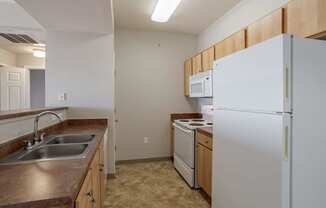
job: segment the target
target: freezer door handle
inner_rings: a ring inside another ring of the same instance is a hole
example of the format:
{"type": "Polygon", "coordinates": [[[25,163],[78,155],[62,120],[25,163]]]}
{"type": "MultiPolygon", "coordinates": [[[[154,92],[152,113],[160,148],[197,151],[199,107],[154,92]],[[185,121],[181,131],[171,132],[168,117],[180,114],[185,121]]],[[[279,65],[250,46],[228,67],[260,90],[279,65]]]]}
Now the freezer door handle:
{"type": "Polygon", "coordinates": [[[285,79],[285,98],[288,99],[289,99],[289,68],[287,67],[285,67],[285,77],[284,75],[285,79]]]}
{"type": "Polygon", "coordinates": [[[289,127],[287,126],[285,126],[283,132],[284,136],[283,134],[283,159],[284,161],[288,161],[289,157],[289,150],[288,152],[289,144],[289,127]]]}

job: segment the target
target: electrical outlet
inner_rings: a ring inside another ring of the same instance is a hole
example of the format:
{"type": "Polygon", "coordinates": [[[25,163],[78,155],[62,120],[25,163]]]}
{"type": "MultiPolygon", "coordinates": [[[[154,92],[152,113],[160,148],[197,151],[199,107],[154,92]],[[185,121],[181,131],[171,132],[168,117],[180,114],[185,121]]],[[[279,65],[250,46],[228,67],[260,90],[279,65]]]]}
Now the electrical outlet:
{"type": "Polygon", "coordinates": [[[149,142],[149,141],[148,137],[144,137],[144,142],[145,144],[149,142]]]}

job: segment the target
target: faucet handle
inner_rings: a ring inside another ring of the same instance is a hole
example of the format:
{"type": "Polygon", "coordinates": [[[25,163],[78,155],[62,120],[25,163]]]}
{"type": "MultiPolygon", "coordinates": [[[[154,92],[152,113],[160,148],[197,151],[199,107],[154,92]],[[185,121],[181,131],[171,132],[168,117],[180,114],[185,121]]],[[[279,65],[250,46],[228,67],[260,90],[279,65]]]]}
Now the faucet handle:
{"type": "Polygon", "coordinates": [[[24,139],[25,146],[26,144],[26,149],[31,149],[33,145],[33,144],[32,140],[27,140],[29,139],[25,140],[24,139]]]}
{"type": "Polygon", "coordinates": [[[43,141],[46,134],[44,131],[43,133],[41,133],[40,137],[40,141],[43,141]]]}

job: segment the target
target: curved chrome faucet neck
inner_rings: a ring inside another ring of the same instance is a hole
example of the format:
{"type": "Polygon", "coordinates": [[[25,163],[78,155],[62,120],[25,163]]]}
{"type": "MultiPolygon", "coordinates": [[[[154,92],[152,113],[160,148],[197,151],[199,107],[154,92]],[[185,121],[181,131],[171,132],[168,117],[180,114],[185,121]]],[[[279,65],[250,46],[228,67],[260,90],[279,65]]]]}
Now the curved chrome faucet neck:
{"type": "Polygon", "coordinates": [[[45,111],[43,112],[42,112],[35,117],[34,124],[34,138],[33,142],[36,143],[40,142],[41,139],[39,133],[38,126],[39,128],[38,122],[39,124],[39,119],[44,116],[47,115],[52,115],[56,117],[61,123],[63,120],[59,114],[55,112],[51,111],[45,111]]]}

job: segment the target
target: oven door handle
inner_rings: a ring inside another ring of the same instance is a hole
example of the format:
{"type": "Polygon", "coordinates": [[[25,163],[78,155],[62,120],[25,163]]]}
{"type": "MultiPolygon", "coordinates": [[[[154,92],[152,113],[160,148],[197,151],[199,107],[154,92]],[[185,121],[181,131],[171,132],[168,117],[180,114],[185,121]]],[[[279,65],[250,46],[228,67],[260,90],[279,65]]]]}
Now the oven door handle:
{"type": "Polygon", "coordinates": [[[177,128],[182,131],[186,133],[192,133],[192,130],[185,129],[179,126],[174,123],[173,122],[173,126],[176,128],[177,128]]]}

